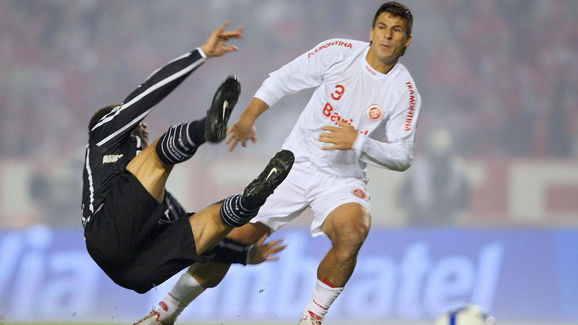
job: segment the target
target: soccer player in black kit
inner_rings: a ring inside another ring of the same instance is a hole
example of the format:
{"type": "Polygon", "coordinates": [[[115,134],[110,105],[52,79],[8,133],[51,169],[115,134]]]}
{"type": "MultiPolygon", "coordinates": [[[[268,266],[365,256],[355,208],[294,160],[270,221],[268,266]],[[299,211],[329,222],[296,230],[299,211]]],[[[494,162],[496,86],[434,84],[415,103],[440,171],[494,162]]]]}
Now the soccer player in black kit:
{"type": "Polygon", "coordinates": [[[204,141],[219,142],[225,137],[228,119],[240,93],[240,84],[234,76],[226,78],[216,92],[206,117],[196,121],[175,125],[148,146],[148,133],[143,120],[155,106],[206,60],[236,50],[234,46],[226,44],[229,39],[242,38],[242,26],[230,31],[226,22],[212,33],[204,45],[171,61],[156,71],[120,104],[107,106],[97,111],[90,120],[83,175],[82,221],[87,249],[92,258],[115,283],[142,294],[195,262],[203,262],[215,256],[244,263],[247,249],[218,244],[231,229],[247,223],[257,212],[266,199],[288,174],[294,159],[290,151],[281,151],[274,156],[261,174],[248,185],[242,194],[231,196],[194,214],[187,213],[174,197],[165,190],[166,181],[174,165],[190,158],[204,141]]]}

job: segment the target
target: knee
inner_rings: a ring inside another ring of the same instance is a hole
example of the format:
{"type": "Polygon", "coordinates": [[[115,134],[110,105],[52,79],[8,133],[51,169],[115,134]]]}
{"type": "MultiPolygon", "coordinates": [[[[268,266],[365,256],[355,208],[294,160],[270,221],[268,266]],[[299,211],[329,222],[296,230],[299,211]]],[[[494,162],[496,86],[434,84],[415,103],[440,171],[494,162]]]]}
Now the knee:
{"type": "Polygon", "coordinates": [[[331,240],[335,252],[343,259],[349,259],[355,257],[361,248],[370,231],[370,219],[369,214],[364,213],[348,218],[341,219],[335,226],[331,228],[331,232],[327,233],[331,240]]]}
{"type": "Polygon", "coordinates": [[[370,227],[366,224],[362,222],[352,222],[345,227],[341,229],[332,241],[333,247],[344,254],[349,255],[357,255],[358,250],[359,251],[368,235],[370,227]]]}

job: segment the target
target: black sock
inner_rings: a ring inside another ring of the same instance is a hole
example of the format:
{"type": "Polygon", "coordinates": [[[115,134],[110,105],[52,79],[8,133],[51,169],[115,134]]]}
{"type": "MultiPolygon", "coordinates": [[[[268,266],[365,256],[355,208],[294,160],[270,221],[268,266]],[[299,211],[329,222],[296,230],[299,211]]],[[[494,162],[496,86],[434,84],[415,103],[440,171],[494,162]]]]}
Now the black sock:
{"type": "Polygon", "coordinates": [[[192,157],[198,148],[204,141],[204,137],[199,139],[198,129],[202,129],[204,135],[204,120],[201,120],[172,126],[169,130],[160,137],[156,147],[156,151],[160,159],[167,165],[173,165],[187,160],[192,157]]]}
{"type": "Polygon", "coordinates": [[[254,202],[250,201],[248,202],[245,196],[241,196],[241,197],[240,201],[242,206],[249,210],[255,209],[259,209],[264,203],[258,202],[254,202]]]}
{"type": "Polygon", "coordinates": [[[259,207],[253,209],[249,209],[242,205],[242,195],[238,194],[229,197],[223,201],[222,206],[220,212],[221,218],[224,223],[232,227],[238,227],[243,225],[250,221],[254,217],[256,216],[259,210],[259,207]]]}
{"type": "Polygon", "coordinates": [[[188,124],[188,133],[192,141],[198,146],[206,142],[205,133],[206,126],[206,122],[207,118],[205,116],[203,119],[194,121],[188,124]]]}

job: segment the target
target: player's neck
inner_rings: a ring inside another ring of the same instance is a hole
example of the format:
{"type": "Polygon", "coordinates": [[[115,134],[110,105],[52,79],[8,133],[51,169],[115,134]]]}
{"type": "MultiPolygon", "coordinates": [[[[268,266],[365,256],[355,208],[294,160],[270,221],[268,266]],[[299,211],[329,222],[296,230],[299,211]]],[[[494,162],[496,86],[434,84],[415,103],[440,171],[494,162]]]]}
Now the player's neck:
{"type": "Polygon", "coordinates": [[[372,49],[370,48],[366,56],[366,60],[369,65],[374,69],[379,72],[383,74],[386,74],[393,69],[393,68],[397,63],[399,59],[400,58],[397,58],[391,61],[385,62],[381,60],[378,59],[377,56],[372,53],[372,49]]]}

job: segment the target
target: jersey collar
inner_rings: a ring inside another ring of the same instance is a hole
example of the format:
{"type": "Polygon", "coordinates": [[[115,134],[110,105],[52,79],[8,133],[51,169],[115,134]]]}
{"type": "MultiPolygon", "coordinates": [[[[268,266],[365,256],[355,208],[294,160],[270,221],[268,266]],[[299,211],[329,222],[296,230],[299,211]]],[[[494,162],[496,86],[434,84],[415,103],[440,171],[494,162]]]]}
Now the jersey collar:
{"type": "Polygon", "coordinates": [[[389,72],[385,74],[378,71],[371,67],[366,58],[370,47],[368,45],[364,51],[363,51],[360,62],[362,66],[363,71],[369,76],[376,79],[380,79],[395,75],[400,65],[399,60],[389,72]]]}

